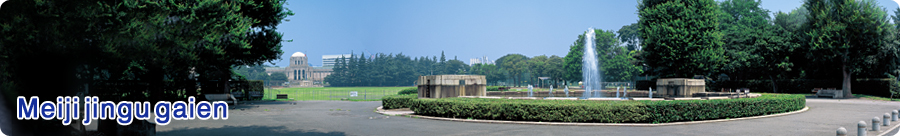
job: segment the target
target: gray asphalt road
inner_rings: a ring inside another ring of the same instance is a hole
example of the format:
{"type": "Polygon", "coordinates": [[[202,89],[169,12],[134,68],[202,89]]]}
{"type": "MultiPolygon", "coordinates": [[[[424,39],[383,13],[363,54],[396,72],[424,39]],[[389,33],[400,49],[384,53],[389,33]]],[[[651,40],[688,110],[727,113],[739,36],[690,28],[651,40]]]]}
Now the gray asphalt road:
{"type": "Polygon", "coordinates": [[[562,126],[476,123],[431,120],[394,116],[389,117],[373,112],[380,102],[313,101],[301,101],[294,105],[284,102],[270,102],[242,105],[230,111],[231,115],[228,120],[175,120],[165,126],[157,126],[157,134],[162,135],[386,135],[551,135],[741,135],[833,135],[838,127],[847,127],[850,134],[856,134],[856,123],[861,120],[870,121],[872,117],[879,116],[893,109],[900,109],[900,102],[890,102],[852,99],[847,100],[817,99],[813,98],[807,100],[809,111],[791,115],[767,118],[736,121],[686,125],[651,127],[589,126],[562,126]]]}

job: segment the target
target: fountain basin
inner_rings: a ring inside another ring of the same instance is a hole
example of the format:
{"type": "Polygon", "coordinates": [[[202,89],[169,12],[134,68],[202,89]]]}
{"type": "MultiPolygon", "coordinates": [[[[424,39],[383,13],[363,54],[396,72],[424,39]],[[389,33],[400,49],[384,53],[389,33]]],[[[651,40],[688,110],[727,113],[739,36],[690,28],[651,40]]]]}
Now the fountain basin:
{"type": "Polygon", "coordinates": [[[667,100],[703,100],[702,98],[696,97],[688,97],[684,98],[664,98],[667,100]]]}
{"type": "Polygon", "coordinates": [[[535,100],[538,98],[536,97],[509,97],[509,99],[528,99],[535,100]]]}
{"type": "Polygon", "coordinates": [[[631,100],[650,100],[652,101],[665,100],[664,98],[628,98],[631,100]]]}
{"type": "Polygon", "coordinates": [[[544,100],[578,100],[578,98],[574,97],[545,97],[544,100]]]}
{"type": "Polygon", "coordinates": [[[585,100],[593,100],[608,101],[618,101],[627,100],[629,99],[619,98],[588,98],[585,100]]]}

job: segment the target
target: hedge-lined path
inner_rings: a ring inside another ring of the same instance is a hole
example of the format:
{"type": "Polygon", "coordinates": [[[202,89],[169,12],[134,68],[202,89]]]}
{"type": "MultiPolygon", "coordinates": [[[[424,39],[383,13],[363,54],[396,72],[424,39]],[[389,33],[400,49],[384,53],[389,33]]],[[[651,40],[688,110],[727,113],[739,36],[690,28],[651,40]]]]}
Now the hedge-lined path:
{"type": "MultiPolygon", "coordinates": [[[[877,101],[856,99],[844,99],[840,100],[807,98],[808,111],[796,114],[774,117],[734,121],[652,127],[598,126],[564,126],[478,123],[446,121],[383,115],[373,112],[382,102],[312,101],[300,101],[293,105],[288,102],[259,102],[255,104],[240,105],[234,110],[230,111],[231,115],[228,120],[174,120],[166,126],[157,126],[157,134],[162,135],[564,135],[757,135],[834,135],[837,127],[846,127],[849,134],[856,134],[856,122],[863,120],[871,126],[871,118],[896,109],[900,109],[900,102],[877,101]]],[[[892,122],[892,125],[898,125],[900,122],[892,122]]],[[[870,131],[868,135],[876,135],[870,131]]]]}

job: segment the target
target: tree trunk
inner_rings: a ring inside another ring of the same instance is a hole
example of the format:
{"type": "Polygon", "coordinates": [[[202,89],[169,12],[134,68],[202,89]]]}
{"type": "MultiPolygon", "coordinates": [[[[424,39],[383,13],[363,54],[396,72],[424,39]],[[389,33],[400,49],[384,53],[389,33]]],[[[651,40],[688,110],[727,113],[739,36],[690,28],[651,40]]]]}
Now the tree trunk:
{"type": "Polygon", "coordinates": [[[770,82],[772,85],[773,93],[778,93],[778,89],[774,79],[771,75],[768,75],[769,79],[770,77],[770,82]]]}
{"type": "Polygon", "coordinates": [[[842,72],[843,78],[842,87],[844,98],[852,98],[851,85],[851,77],[849,69],[847,67],[847,63],[845,58],[843,62],[842,60],[842,72]]]}

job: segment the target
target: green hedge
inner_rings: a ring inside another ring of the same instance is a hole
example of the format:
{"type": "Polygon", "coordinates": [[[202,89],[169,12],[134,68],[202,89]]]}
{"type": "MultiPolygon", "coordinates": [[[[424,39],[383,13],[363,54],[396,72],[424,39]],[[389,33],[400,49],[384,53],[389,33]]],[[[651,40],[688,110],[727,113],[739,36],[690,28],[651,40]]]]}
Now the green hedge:
{"type": "Polygon", "coordinates": [[[767,94],[757,98],[738,99],[700,100],[666,101],[592,101],[580,100],[576,101],[566,100],[522,100],[500,99],[458,98],[428,99],[410,99],[408,107],[417,114],[442,117],[525,121],[576,122],[621,123],[631,122],[646,123],[655,123],[732,118],[772,114],[798,110],[805,108],[805,95],[783,95],[779,94],[773,95],[767,94]]]}
{"type": "Polygon", "coordinates": [[[417,95],[413,94],[411,95],[396,95],[386,96],[382,98],[382,104],[384,109],[391,109],[404,108],[408,108],[408,101],[412,100],[417,98],[417,95]]]}
{"type": "Polygon", "coordinates": [[[408,89],[404,89],[397,93],[400,95],[411,94],[417,94],[417,88],[406,88],[408,89]]]}

